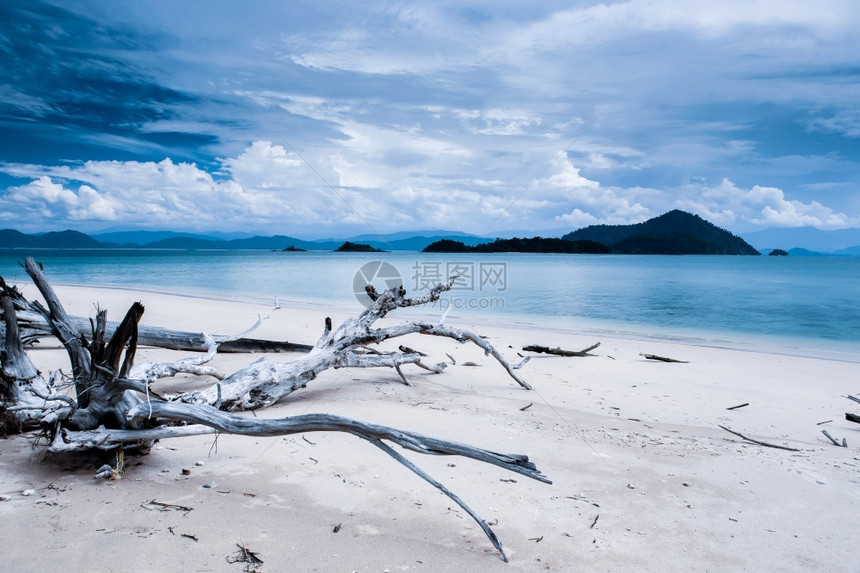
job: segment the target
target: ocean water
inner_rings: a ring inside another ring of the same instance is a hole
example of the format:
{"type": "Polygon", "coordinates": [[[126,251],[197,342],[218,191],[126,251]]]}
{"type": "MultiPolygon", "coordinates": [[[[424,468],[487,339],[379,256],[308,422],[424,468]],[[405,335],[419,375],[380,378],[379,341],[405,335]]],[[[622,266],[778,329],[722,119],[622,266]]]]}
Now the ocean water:
{"type": "MultiPolygon", "coordinates": [[[[449,306],[449,320],[522,324],[619,335],[648,336],[709,344],[741,345],[762,340],[787,347],[831,348],[848,355],[860,349],[860,257],[812,257],[650,256],[520,254],[433,254],[409,252],[371,253],[232,251],[42,251],[32,252],[53,283],[138,288],[155,291],[268,301],[276,299],[298,303],[362,310],[354,291],[362,291],[364,277],[383,289],[387,271],[389,283],[402,282],[408,291],[418,294],[450,274],[460,275],[452,291],[427,314],[440,314],[449,306]]],[[[19,263],[26,253],[20,251],[0,251],[0,274],[9,282],[30,282],[19,263]]]]}

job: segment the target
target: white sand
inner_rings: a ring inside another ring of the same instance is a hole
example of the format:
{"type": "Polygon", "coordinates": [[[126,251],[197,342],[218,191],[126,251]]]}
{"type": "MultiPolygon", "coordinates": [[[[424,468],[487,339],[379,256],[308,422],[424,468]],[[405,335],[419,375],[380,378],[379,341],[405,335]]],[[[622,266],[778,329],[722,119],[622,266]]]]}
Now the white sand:
{"type": "MultiPolygon", "coordinates": [[[[473,444],[496,451],[527,454],[554,483],[550,486],[470,460],[406,454],[492,522],[512,562],[501,562],[477,525],[448,499],[371,445],[345,434],[325,433],[277,438],[200,437],[163,441],[150,455],[133,460],[120,481],[94,480],[93,466],[67,459],[44,462],[25,437],[0,440],[0,494],[12,499],[0,503],[4,571],[68,570],[241,571],[243,565],[226,563],[241,542],[263,559],[262,571],[684,571],[856,571],[860,532],[860,426],[844,421],[844,412],[860,410],[843,396],[860,393],[859,362],[603,337],[595,358],[535,357],[520,371],[536,390],[521,390],[496,362],[475,348],[444,339],[414,335],[399,342],[431,354],[430,361],[458,360],[439,376],[407,366],[414,387],[405,387],[389,369],[328,371],[283,404],[257,415],[286,416],[311,412],[329,412],[473,444]],[[718,423],[763,441],[799,448],[793,452],[750,445],[718,428],[718,423]],[[688,360],[687,365],[645,361],[642,352],[688,360]],[[192,511],[159,511],[145,503],[151,500],[190,507],[192,511]],[[834,447],[821,433],[823,427],[850,447],[834,447]],[[750,405],[732,412],[725,408],[746,402],[750,405]]],[[[147,308],[143,323],[185,330],[227,333],[243,330],[265,306],[112,289],[58,288],[71,314],[90,314],[96,301],[117,321],[132,301],[142,300],[147,308]]],[[[597,341],[592,335],[480,324],[474,327],[514,362],[522,345],[539,344],[578,350],[597,341]]],[[[312,343],[319,336],[325,314],[322,309],[281,309],[253,336],[312,343]]],[[[43,371],[65,365],[62,349],[40,349],[30,354],[43,371]]],[[[220,355],[214,364],[229,372],[254,359],[248,355],[220,355]]],[[[137,362],[178,357],[177,353],[141,348],[137,362]]],[[[184,376],[177,383],[187,388],[202,381],[184,376]]]]}

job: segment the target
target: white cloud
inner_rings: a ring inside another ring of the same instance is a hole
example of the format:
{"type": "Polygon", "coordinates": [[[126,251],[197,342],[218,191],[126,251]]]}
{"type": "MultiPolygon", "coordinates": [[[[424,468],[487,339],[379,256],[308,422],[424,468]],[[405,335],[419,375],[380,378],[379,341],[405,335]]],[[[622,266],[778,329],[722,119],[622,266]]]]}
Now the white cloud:
{"type": "MultiPolygon", "coordinates": [[[[155,228],[209,230],[252,230],[264,233],[281,233],[327,226],[334,233],[344,223],[390,230],[447,222],[454,226],[463,225],[489,205],[482,194],[462,189],[443,189],[424,174],[398,178],[404,171],[396,167],[373,167],[371,163],[345,159],[342,155],[314,157],[320,163],[312,168],[293,152],[267,141],[256,141],[239,154],[222,160],[220,180],[194,164],[165,160],[158,162],[89,161],[79,166],[5,165],[3,170],[18,177],[34,177],[29,184],[9,188],[0,198],[0,213],[16,213],[17,228],[32,230],[72,226],[87,230],[106,222],[155,228]],[[20,212],[27,212],[26,225],[20,224],[20,212]],[[319,171],[334,187],[320,179],[319,171]]],[[[354,158],[377,152],[423,153],[444,161],[449,148],[424,139],[386,139],[387,132],[378,130],[344,148],[354,158]]]]}
{"type": "Polygon", "coordinates": [[[809,123],[810,129],[819,131],[839,133],[852,138],[860,138],[860,110],[854,109],[840,111],[828,117],[821,117],[812,119],[809,123]]]}
{"type": "Polygon", "coordinates": [[[328,27],[310,33],[304,31],[284,36],[279,53],[281,58],[301,66],[316,70],[333,71],[343,70],[381,75],[428,74],[467,63],[479,49],[479,38],[474,34],[465,34],[465,25],[447,17],[433,4],[417,3],[410,5],[374,6],[361,8],[339,23],[339,27],[328,27]]]}
{"type": "Polygon", "coordinates": [[[554,173],[537,184],[537,196],[554,202],[556,215],[553,219],[555,223],[576,226],[599,223],[610,224],[623,224],[645,220],[653,213],[640,202],[642,196],[648,196],[647,191],[636,188],[631,189],[609,188],[601,186],[599,182],[585,178],[569,159],[564,158],[559,163],[554,173]]]}
{"type": "Polygon", "coordinates": [[[779,2],[740,0],[724,0],[720,2],[690,2],[675,0],[631,0],[558,11],[549,17],[523,29],[514,45],[521,50],[529,48],[544,51],[562,46],[613,42],[619,36],[628,35],[632,32],[663,31],[688,31],[710,36],[723,36],[734,33],[758,32],[758,37],[748,39],[762,41],[795,39],[808,32],[823,37],[851,33],[851,21],[860,13],[856,3],[849,0],[826,0],[813,6],[804,0],[787,0],[779,2]],[[795,34],[772,35],[761,35],[764,30],[774,31],[787,28],[793,30],[795,34]]]}
{"type": "MultiPolygon", "coordinates": [[[[32,176],[30,183],[10,188],[0,198],[0,220],[13,221],[24,231],[72,227],[95,231],[106,223],[178,230],[248,230],[262,234],[339,235],[346,229],[385,231],[445,228],[490,234],[512,228],[540,230],[567,226],[572,229],[591,224],[625,224],[642,221],[675,207],[694,212],[717,224],[731,228],[773,226],[810,226],[834,228],[860,225],[860,221],[817,202],[788,198],[780,188],[758,185],[743,189],[728,179],[709,186],[703,178],[683,187],[663,189],[603,185],[599,180],[585,176],[567,155],[552,163],[546,173],[523,187],[501,178],[468,178],[444,169],[459,158],[460,149],[450,150],[444,142],[354,124],[355,135],[329,155],[313,149],[314,170],[292,151],[268,141],[255,141],[235,156],[222,159],[218,177],[189,162],[90,161],[77,166],[4,165],[2,170],[19,177],[32,176]],[[414,155],[411,160],[373,162],[373,156],[414,155]],[[19,221],[26,220],[30,229],[23,228],[19,221]],[[335,187],[321,181],[320,174],[335,187]]],[[[535,153],[529,156],[538,166],[551,156],[535,153]]],[[[598,168],[601,160],[593,157],[586,163],[598,168]]]]}
{"type": "Polygon", "coordinates": [[[569,225],[572,230],[584,227],[603,223],[603,221],[591,213],[585,212],[578,208],[574,208],[571,212],[556,217],[556,221],[561,224],[569,225]]]}
{"type": "Polygon", "coordinates": [[[552,174],[547,180],[549,189],[560,189],[566,192],[572,191],[579,194],[582,199],[590,197],[595,197],[600,187],[597,181],[590,180],[582,176],[579,169],[574,166],[570,160],[565,158],[559,161],[556,173],[552,174]]]}
{"type": "Polygon", "coordinates": [[[527,194],[514,208],[537,211],[549,205],[554,211],[553,223],[576,228],[593,224],[626,224],[640,222],[675,208],[697,213],[713,223],[726,227],[745,230],[772,226],[787,227],[811,226],[823,229],[833,229],[860,226],[860,217],[852,217],[815,201],[803,201],[786,197],[785,192],[779,188],[757,185],[744,189],[727,179],[710,186],[702,181],[678,188],[658,189],[635,187],[604,187],[599,182],[584,178],[570,160],[560,161],[553,174],[538,182],[534,191],[527,194]]]}
{"type": "Polygon", "coordinates": [[[853,217],[836,211],[815,201],[804,202],[799,200],[786,198],[784,190],[774,187],[755,185],[748,189],[741,188],[728,179],[724,179],[717,186],[692,185],[679,190],[681,198],[675,200],[674,207],[695,212],[717,224],[750,227],[792,227],[809,226],[821,229],[833,229],[860,226],[860,217],[853,217]]]}
{"type": "Polygon", "coordinates": [[[23,217],[47,220],[66,219],[72,221],[100,220],[107,221],[115,220],[117,216],[114,204],[100,195],[96,190],[87,185],[81,185],[77,192],[51,180],[51,178],[43,175],[27,184],[10,188],[7,196],[3,202],[17,211],[3,209],[4,219],[8,221],[19,219],[23,217]]]}
{"type": "Polygon", "coordinates": [[[223,167],[233,180],[244,187],[262,190],[272,188],[280,188],[295,187],[297,183],[306,183],[302,170],[310,170],[295,153],[289,154],[283,146],[275,145],[267,141],[255,141],[238,156],[234,158],[227,158],[222,161],[223,167]]]}
{"type": "Polygon", "coordinates": [[[542,119],[525,111],[500,108],[493,108],[485,110],[474,109],[470,110],[453,110],[454,114],[464,122],[469,130],[475,133],[489,135],[521,135],[526,133],[533,127],[542,125],[542,119]]]}
{"type": "Polygon", "coordinates": [[[233,217],[253,215],[257,198],[249,196],[235,181],[216,182],[210,174],[189,163],[176,163],[166,159],[160,162],[89,161],[79,166],[17,166],[6,171],[14,171],[20,176],[29,171],[39,174],[36,179],[25,185],[9,188],[4,196],[0,197],[0,209],[29,212],[28,225],[32,230],[43,230],[72,222],[89,223],[89,227],[98,222],[117,222],[134,225],[147,225],[154,228],[215,228],[233,217]]]}
{"type": "Polygon", "coordinates": [[[342,142],[342,146],[367,157],[375,157],[395,155],[401,155],[413,153],[423,157],[435,157],[443,159],[461,159],[469,156],[471,152],[464,147],[452,141],[447,141],[422,135],[418,130],[412,131],[400,129],[392,129],[343,119],[340,123],[340,129],[349,139],[342,142]]]}

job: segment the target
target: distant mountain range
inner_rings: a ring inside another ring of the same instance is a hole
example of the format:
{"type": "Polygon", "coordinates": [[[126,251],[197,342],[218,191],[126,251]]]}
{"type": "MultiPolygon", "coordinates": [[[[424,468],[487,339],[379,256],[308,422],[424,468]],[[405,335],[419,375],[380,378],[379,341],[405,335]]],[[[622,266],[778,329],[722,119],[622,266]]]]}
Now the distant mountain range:
{"type": "Polygon", "coordinates": [[[57,248],[61,249],[104,248],[105,244],[86,234],[70,230],[58,232],[52,232],[36,235],[25,234],[13,229],[0,230],[0,248],[57,248]]]}
{"type": "MultiPolygon", "coordinates": [[[[357,243],[363,243],[385,251],[420,251],[440,240],[458,241],[467,247],[489,243],[499,238],[526,237],[529,233],[501,232],[491,238],[456,231],[440,230],[401,232],[379,235],[368,234],[345,238],[306,240],[284,235],[268,236],[250,236],[240,233],[222,233],[200,234],[167,231],[113,230],[90,235],[72,230],[34,234],[26,234],[12,229],[0,230],[0,248],[25,249],[199,249],[237,250],[242,249],[281,250],[291,247],[307,250],[335,250],[346,240],[357,243]]],[[[775,248],[786,250],[792,256],[816,256],[827,255],[860,256],[860,229],[825,231],[812,228],[772,228],[753,232],[743,233],[739,236],[765,255],[775,248]]],[[[661,217],[642,224],[649,227],[596,225],[568,233],[564,238],[596,240],[598,234],[603,240],[597,241],[611,246],[629,235],[629,228],[658,230],[653,222],[661,217]]],[[[557,230],[541,233],[545,237],[557,237],[563,233],[557,230]]]]}
{"type": "Polygon", "coordinates": [[[160,240],[176,237],[184,237],[213,240],[229,240],[254,237],[253,233],[230,232],[232,233],[214,232],[204,234],[167,231],[125,230],[107,230],[102,232],[92,234],[92,237],[101,242],[106,243],[126,244],[145,245],[160,240]]]}
{"type": "Polygon", "coordinates": [[[810,227],[800,228],[772,228],[740,234],[742,237],[761,251],[779,248],[786,250],[793,255],[792,249],[800,249],[820,254],[836,254],[857,256],[860,252],[860,228],[825,231],[810,227]]]}
{"type": "MultiPolygon", "coordinates": [[[[0,230],[0,248],[19,249],[149,249],[204,250],[284,250],[291,246],[303,250],[336,250],[344,243],[343,239],[334,239],[310,241],[284,235],[266,236],[255,236],[242,238],[226,239],[206,235],[163,231],[122,231],[103,233],[93,236],[75,231],[52,232],[41,234],[25,234],[13,229],[0,230]]],[[[442,239],[456,239],[468,245],[475,245],[492,241],[492,239],[452,231],[426,231],[422,233],[401,232],[385,235],[363,235],[347,238],[350,242],[367,244],[374,248],[382,250],[420,251],[432,243],[442,239]]]]}

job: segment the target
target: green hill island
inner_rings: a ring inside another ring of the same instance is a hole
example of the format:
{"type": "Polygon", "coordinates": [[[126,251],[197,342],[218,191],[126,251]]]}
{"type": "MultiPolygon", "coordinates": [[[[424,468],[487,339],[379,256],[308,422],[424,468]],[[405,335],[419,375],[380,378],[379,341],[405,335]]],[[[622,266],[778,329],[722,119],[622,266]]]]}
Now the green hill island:
{"type": "Polygon", "coordinates": [[[678,210],[674,210],[657,217],[641,223],[629,225],[592,225],[564,235],[561,239],[535,237],[531,238],[497,239],[493,242],[472,246],[453,240],[439,240],[425,248],[423,252],[513,252],[591,254],[660,254],[683,255],[761,255],[758,251],[741,238],[693,214],[678,210]]]}

